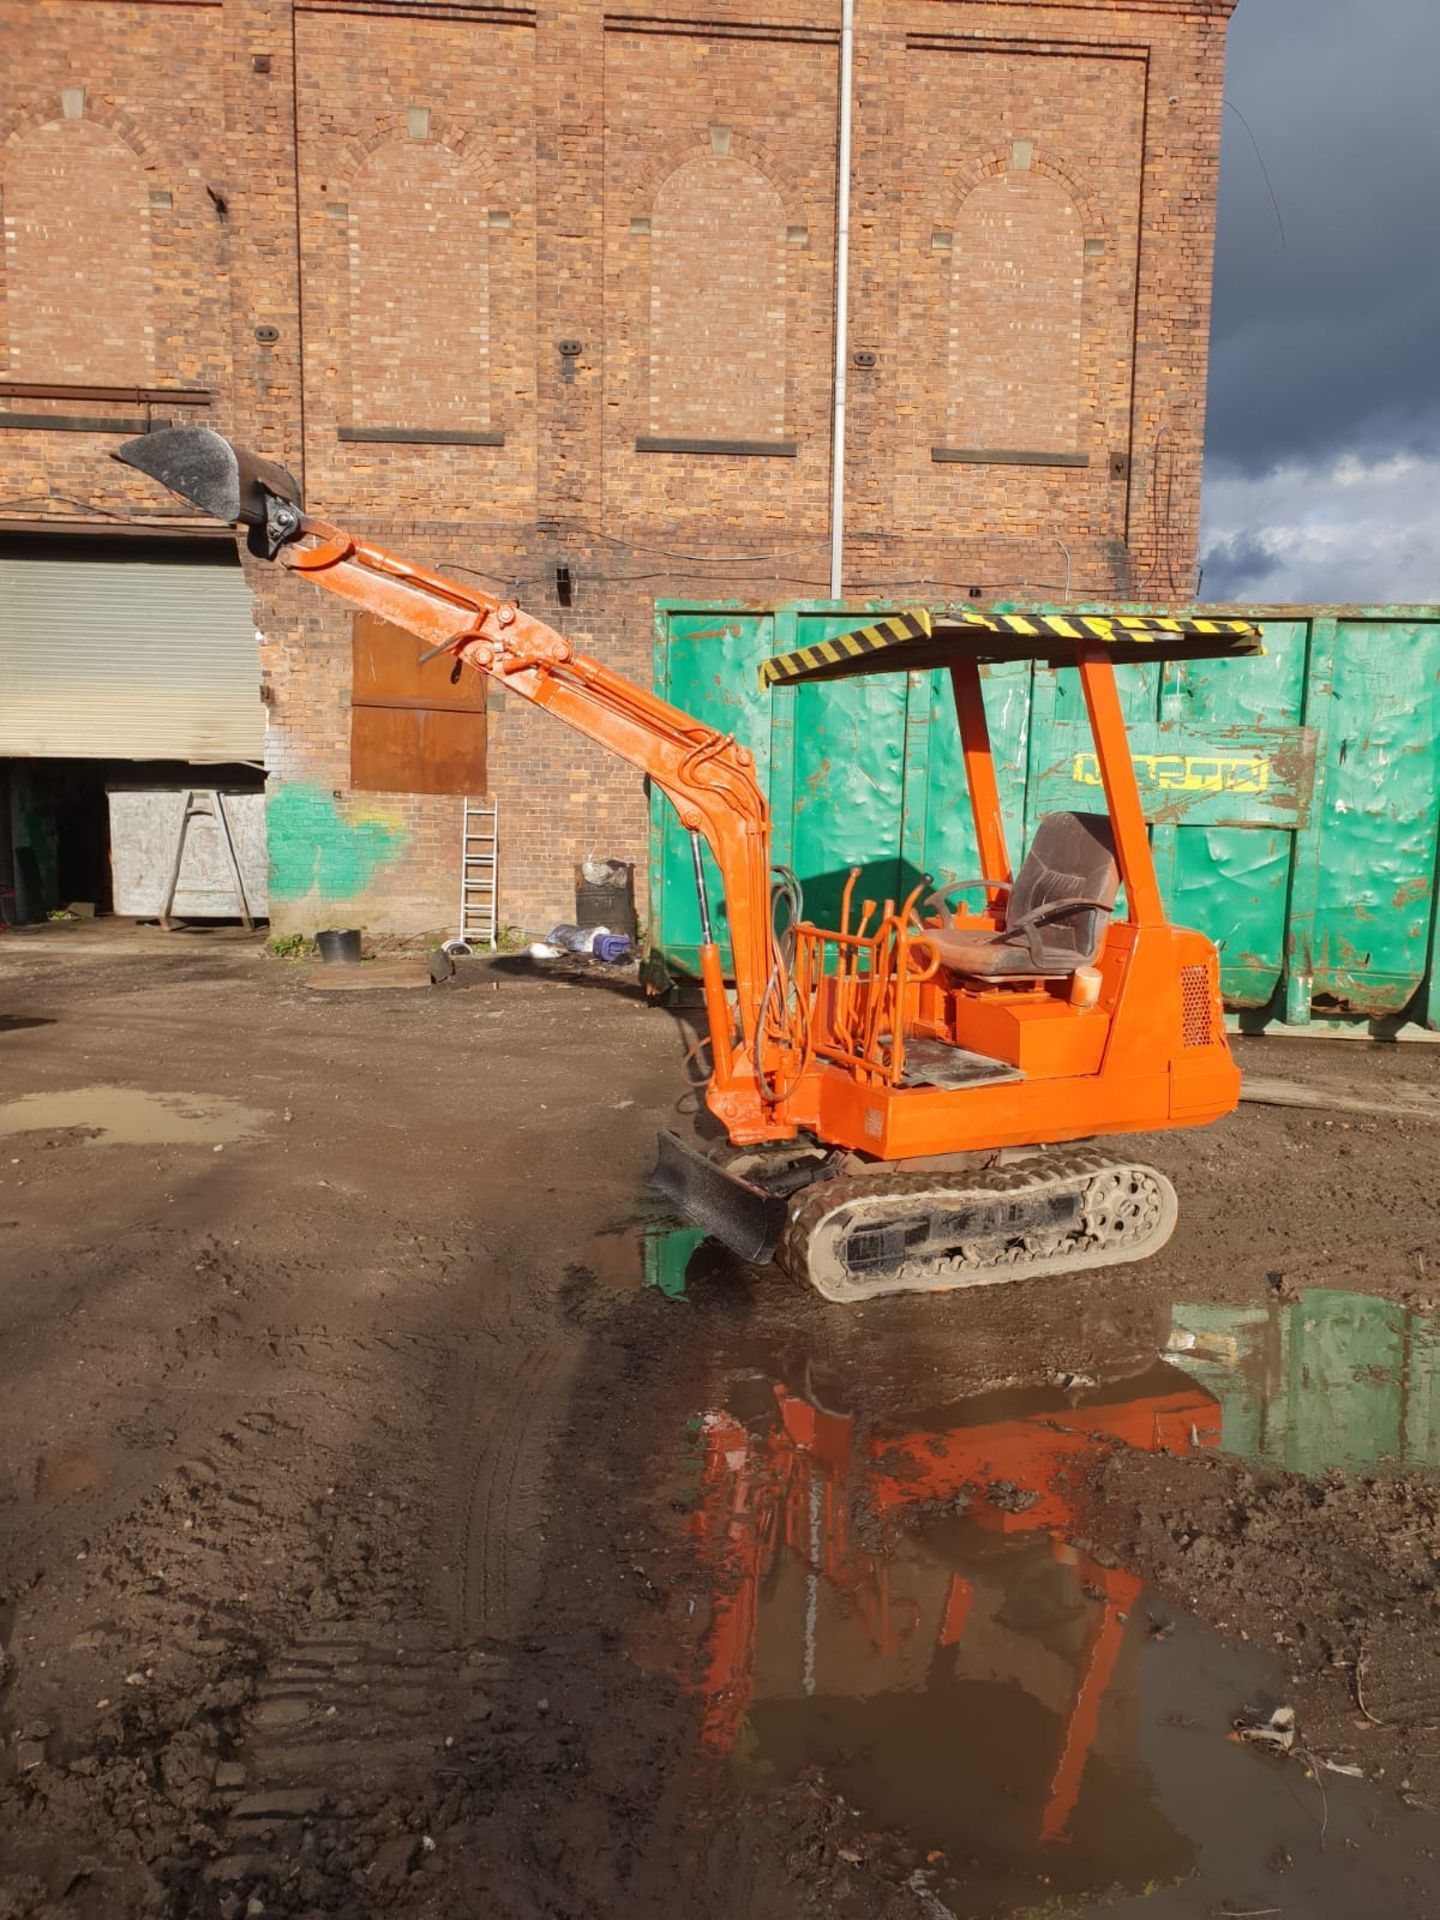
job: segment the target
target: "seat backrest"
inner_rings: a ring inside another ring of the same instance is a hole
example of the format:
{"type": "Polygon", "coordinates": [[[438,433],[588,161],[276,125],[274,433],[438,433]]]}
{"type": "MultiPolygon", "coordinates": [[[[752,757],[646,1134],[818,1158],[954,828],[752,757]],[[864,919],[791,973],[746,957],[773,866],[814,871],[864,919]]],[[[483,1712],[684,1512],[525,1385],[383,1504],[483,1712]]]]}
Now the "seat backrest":
{"type": "Polygon", "coordinates": [[[1078,907],[1045,923],[1039,931],[1043,946],[1074,954],[1085,964],[1097,955],[1118,890],[1120,878],[1110,820],[1103,814],[1056,812],[1043,816],[1010,891],[1006,911],[1006,925],[1013,925],[1039,908],[1069,897],[1105,901],[1107,912],[1078,907]]]}

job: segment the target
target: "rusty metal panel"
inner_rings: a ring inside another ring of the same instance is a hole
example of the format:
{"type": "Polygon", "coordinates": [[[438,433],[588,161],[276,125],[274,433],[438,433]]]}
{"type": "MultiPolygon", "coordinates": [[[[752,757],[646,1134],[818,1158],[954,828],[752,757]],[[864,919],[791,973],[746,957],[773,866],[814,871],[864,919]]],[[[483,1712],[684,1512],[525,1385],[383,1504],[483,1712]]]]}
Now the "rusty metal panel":
{"type": "MultiPolygon", "coordinates": [[[[1263,657],[1118,669],[1161,886],[1175,920],[1204,930],[1220,949],[1224,997],[1249,1020],[1416,1019],[1440,1028],[1440,905],[1435,888],[1440,815],[1440,608],[1201,608],[1260,621],[1268,649],[1263,657]]],[[[970,872],[975,858],[949,689],[938,673],[756,692],[755,668],[766,655],[829,636],[860,618],[905,610],[902,602],[715,608],[660,601],[656,618],[656,687],[755,748],[774,810],[776,857],[795,866],[807,888],[807,914],[833,919],[841,875],[858,863],[871,897],[901,896],[921,873],[970,872]]],[[[1102,804],[1088,729],[1073,674],[1028,664],[988,671],[986,697],[1013,854],[1046,811],[1102,804]]],[[[654,947],[684,971],[694,970],[696,928],[687,850],[657,799],[651,891],[654,947]]],[[[1148,606],[1088,603],[1062,611],[1145,613],[1148,606]]],[[[1000,610],[1048,615],[1055,606],[1006,603],[1000,610]]]]}
{"type": "MultiPolygon", "coordinates": [[[[1254,660],[1172,663],[1159,670],[1128,666],[1117,671],[1162,890],[1176,919],[1207,932],[1220,950],[1223,992],[1232,1006],[1265,1006],[1277,987],[1283,968],[1285,917],[1293,838],[1309,814],[1314,782],[1316,731],[1300,726],[1307,622],[1294,620],[1266,628],[1266,654],[1254,660]]],[[[1088,809],[1104,803],[1076,675],[1044,668],[1037,673],[1031,768],[1031,814],[1058,808],[1088,809]]]]}
{"type": "Polygon", "coordinates": [[[1161,714],[1222,738],[1230,727],[1264,730],[1253,778],[1257,786],[1251,818],[1212,822],[1192,812],[1184,821],[1185,831],[1156,833],[1156,849],[1169,908],[1182,923],[1198,926],[1213,938],[1220,952],[1223,994],[1233,1007],[1265,1007],[1284,974],[1289,879],[1295,839],[1308,818],[1313,799],[1316,731],[1302,726],[1309,623],[1293,620],[1266,624],[1266,655],[1243,663],[1251,670],[1243,675],[1215,673],[1213,661],[1166,669],[1161,686],[1161,714]]]}
{"type": "MultiPolygon", "coordinates": [[[[662,602],[656,616],[655,686],[662,696],[750,746],[773,809],[773,859],[796,870],[804,888],[806,917],[824,925],[838,921],[842,891],[852,866],[862,868],[854,900],[903,899],[925,875],[971,875],[977,860],[948,675],[929,671],[839,685],[759,690],[756,669],[772,653],[810,644],[854,625],[855,609],[727,607],[702,609],[662,602]]],[[[652,944],[672,973],[697,974],[699,925],[688,841],[662,795],[652,798],[651,881],[652,944]]],[[[1018,848],[1023,832],[1030,668],[1027,663],[985,669],[986,696],[1011,842],[1018,848]]],[[[728,927],[717,870],[706,854],[706,875],[722,951],[728,927]]]]}
{"type": "MultiPolygon", "coordinates": [[[[901,857],[907,740],[907,709],[913,676],[896,675],[844,683],[842,699],[833,698],[836,688],[806,684],[787,691],[793,700],[791,834],[787,862],[802,879],[806,918],[823,925],[838,925],[843,890],[851,868],[861,867],[855,902],[900,900],[921,880],[923,870],[901,857]]],[[[798,610],[794,634],[779,643],[787,651],[833,637],[851,624],[845,612],[798,610]]]]}
{"type": "Polygon", "coordinates": [[[454,662],[445,656],[422,665],[414,636],[368,613],[357,613],[353,621],[353,678],[351,700],[351,787],[362,791],[475,795],[486,792],[486,681],[468,672],[453,681],[454,662]]]}
{"type": "MultiPolygon", "coordinates": [[[[1189,827],[1274,825],[1292,831],[1306,815],[1313,780],[1315,737],[1312,729],[1229,725],[1209,731],[1145,715],[1131,719],[1133,755],[1146,817],[1152,824],[1189,827]]],[[[1097,756],[1075,738],[1066,738],[1059,755],[1035,771],[1035,797],[1042,810],[1093,810],[1104,802],[1097,756]]],[[[1067,716],[1070,727],[1084,724],[1083,713],[1067,716]]]]}
{"type": "MultiPolygon", "coordinates": [[[[978,877],[980,868],[949,675],[936,672],[916,676],[908,708],[905,827],[911,864],[940,877],[978,877]]],[[[1026,840],[1027,772],[1032,693],[1032,669],[1029,661],[982,666],[980,672],[1007,843],[1013,865],[1018,863],[1026,840]]]]}
{"type": "MultiPolygon", "coordinates": [[[[736,738],[756,754],[756,771],[762,785],[768,785],[777,823],[776,859],[785,859],[783,834],[789,829],[788,788],[779,795],[770,779],[771,735],[786,738],[791,709],[759,692],[756,668],[774,649],[775,611],[747,606],[703,607],[662,601],[655,617],[654,690],[673,704],[736,738]]],[[[689,841],[667,799],[652,790],[650,884],[651,944],[673,973],[699,976],[700,927],[689,841]]],[[[707,850],[704,861],[717,943],[729,961],[729,920],[719,873],[707,850]]]]}

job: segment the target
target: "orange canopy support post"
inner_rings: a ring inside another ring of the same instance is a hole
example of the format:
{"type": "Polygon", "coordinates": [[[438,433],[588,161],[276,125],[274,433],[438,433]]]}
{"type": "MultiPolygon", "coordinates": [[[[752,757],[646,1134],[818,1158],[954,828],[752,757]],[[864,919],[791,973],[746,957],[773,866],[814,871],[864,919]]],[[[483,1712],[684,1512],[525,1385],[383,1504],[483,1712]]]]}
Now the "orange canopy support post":
{"type": "Polygon", "coordinates": [[[975,1591],[973,1582],[960,1574],[953,1574],[938,1635],[938,1644],[941,1648],[957,1645],[963,1636],[973,1602],[975,1591]]]}
{"type": "Polygon", "coordinates": [[[1128,921],[1138,926],[1163,924],[1165,918],[1141,798],[1111,659],[1101,647],[1081,645],[1077,649],[1077,664],[1116,845],[1116,853],[1126,895],[1128,921]]]}
{"type": "MultiPolygon", "coordinates": [[[[1104,1587],[1101,1617],[1090,1646],[1086,1666],[1073,1706],[1064,1744],[1042,1820],[1041,1838],[1049,1843],[1064,1840],[1078,1799],[1087,1763],[1098,1733],[1101,1707],[1125,1637],[1129,1613],[1143,1587],[1139,1579],[1118,1570],[1103,1570],[1079,1555],[1073,1562],[1104,1587]]],[[[1064,1558],[1067,1550],[1057,1548],[1064,1558]]]]}
{"type": "Polygon", "coordinates": [[[986,879],[1009,881],[1011,874],[978,662],[963,658],[949,668],[961,740],[963,759],[973,812],[981,874],[986,879]]]}

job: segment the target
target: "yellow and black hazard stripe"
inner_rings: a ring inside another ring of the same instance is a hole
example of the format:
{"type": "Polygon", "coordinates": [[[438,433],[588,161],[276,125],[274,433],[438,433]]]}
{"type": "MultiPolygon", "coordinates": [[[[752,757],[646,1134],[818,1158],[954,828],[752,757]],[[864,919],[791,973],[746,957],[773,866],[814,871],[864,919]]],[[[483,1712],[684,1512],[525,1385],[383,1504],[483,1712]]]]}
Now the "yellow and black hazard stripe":
{"type": "Polygon", "coordinates": [[[1115,638],[1129,639],[1227,638],[1239,641],[1261,639],[1261,629],[1252,622],[1243,619],[1196,616],[1183,618],[1152,614],[1106,616],[1102,619],[1076,620],[1088,629],[1098,625],[1109,625],[1115,638]]]}
{"type": "MultiPolygon", "coordinates": [[[[1035,644],[1005,649],[998,657],[1052,657],[1055,642],[1165,647],[1167,657],[1183,656],[1183,642],[1230,642],[1230,647],[1208,645],[1201,655],[1263,652],[1261,628],[1243,619],[1198,616],[1185,618],[1154,614],[1004,613],[966,609],[939,615],[939,643],[954,640],[960,652],[986,658],[989,652],[981,636],[1035,644]]],[[[768,659],[758,668],[761,690],[814,677],[832,677],[825,669],[841,669],[882,651],[935,637],[937,620],[927,609],[911,609],[768,659]]],[[[935,665],[933,649],[925,649],[920,657],[935,665]]],[[[908,664],[902,657],[892,664],[898,672],[908,664]]]]}
{"type": "Polygon", "coordinates": [[[1260,638],[1259,629],[1249,622],[1234,619],[1184,618],[1154,615],[1004,614],[965,610],[959,623],[970,629],[1030,639],[1057,638],[1072,642],[1091,640],[1106,643],[1121,641],[1137,644],[1196,637],[1226,637],[1239,640],[1260,638]]]}
{"type": "Polygon", "coordinates": [[[932,617],[927,610],[918,609],[879,619],[873,623],[768,659],[760,665],[759,674],[761,689],[780,685],[826,666],[837,666],[894,645],[930,636],[933,629],[932,617]]]}

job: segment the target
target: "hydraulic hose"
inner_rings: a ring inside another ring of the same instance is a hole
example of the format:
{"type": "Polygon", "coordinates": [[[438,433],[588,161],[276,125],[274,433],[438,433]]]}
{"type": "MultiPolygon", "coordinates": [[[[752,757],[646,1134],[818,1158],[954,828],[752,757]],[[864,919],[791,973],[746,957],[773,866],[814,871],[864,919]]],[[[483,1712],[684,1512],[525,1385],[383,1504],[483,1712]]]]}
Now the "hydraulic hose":
{"type": "Polygon", "coordinates": [[[809,1011],[801,1008],[793,993],[793,966],[796,948],[795,928],[804,916],[803,886],[791,867],[779,864],[771,869],[776,882],[771,899],[772,924],[781,901],[786,907],[785,925],[774,930],[775,959],[757,1012],[753,1049],[756,1080],[764,1100],[776,1105],[792,1097],[808,1065],[809,1011]],[[765,1063],[766,1021],[772,1001],[778,1001],[777,1020],[782,1044],[797,1047],[802,1055],[800,1067],[788,1086],[778,1091],[768,1076],[765,1063]],[[792,1023],[805,1025],[803,1041],[791,1032],[792,1023]]]}

